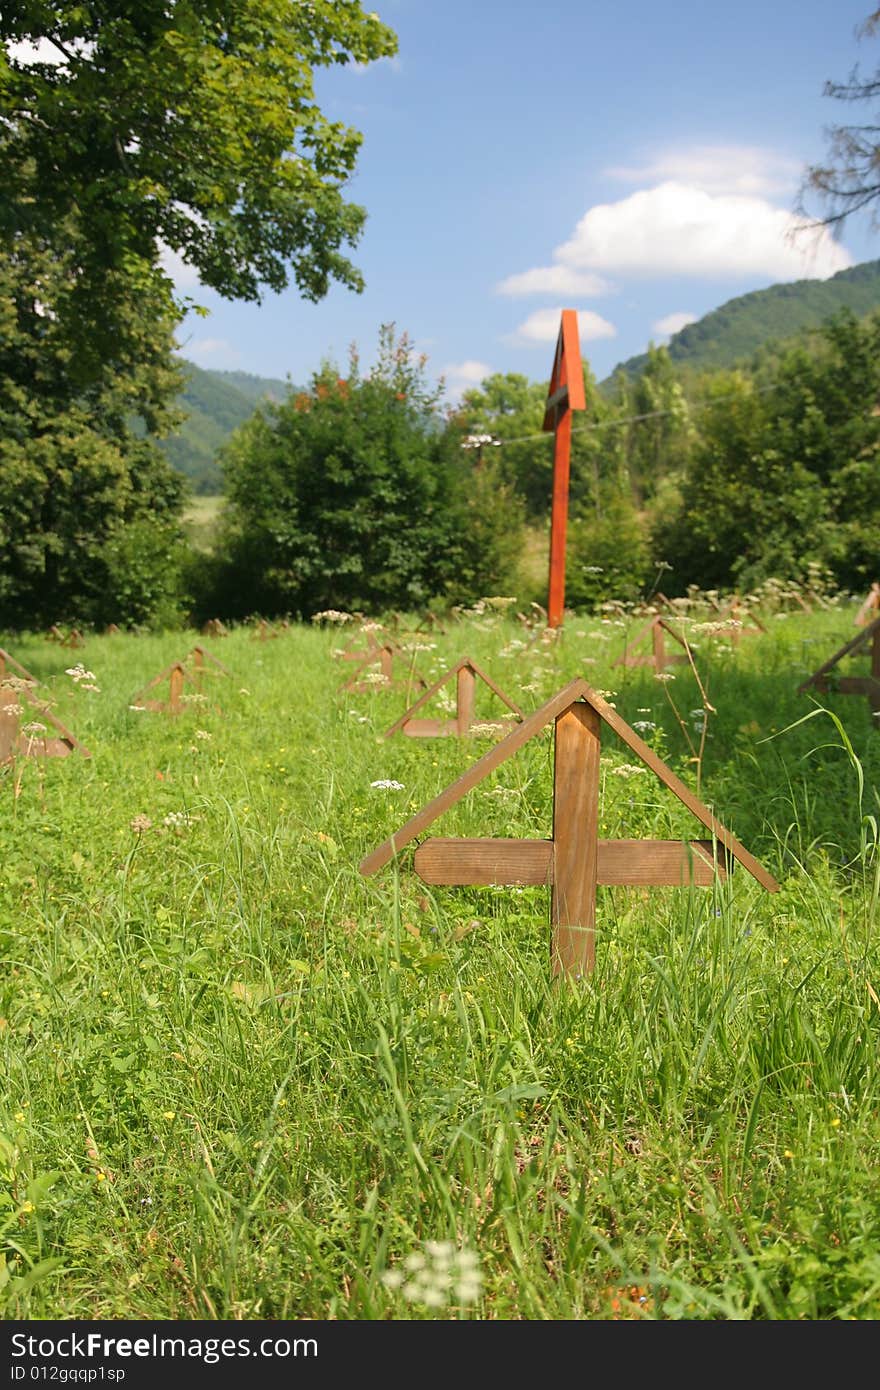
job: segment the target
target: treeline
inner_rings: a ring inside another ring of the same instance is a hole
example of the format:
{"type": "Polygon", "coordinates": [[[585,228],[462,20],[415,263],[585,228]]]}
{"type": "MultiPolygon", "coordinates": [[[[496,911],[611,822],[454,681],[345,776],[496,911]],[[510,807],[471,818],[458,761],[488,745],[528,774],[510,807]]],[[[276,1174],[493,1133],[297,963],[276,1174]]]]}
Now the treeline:
{"type": "MultiPolygon", "coordinates": [[[[5,412],[6,443],[0,475],[0,623],[11,629],[55,622],[151,624],[282,615],[303,618],[326,608],[368,613],[461,603],[494,593],[545,602],[545,580],[523,570],[529,539],[547,533],[552,485],[552,436],[542,431],[546,385],[517,374],[492,375],[450,412],[408,339],[388,324],[381,329],[375,367],[364,373],[355,351],[345,368],[324,364],[306,389],[260,405],[219,454],[226,494],[211,554],[190,550],[181,527],[184,493],[156,443],[171,418],[166,407],[148,418],[148,401],[165,402],[175,382],[158,346],[152,371],[125,372],[126,390],[105,372],[100,396],[54,399],[47,379],[40,399],[45,421],[37,447],[10,449],[11,410],[5,412]],[[129,421],[134,385],[145,426],[133,431],[129,421]]],[[[769,577],[803,582],[820,568],[837,587],[862,592],[877,578],[880,501],[880,314],[859,319],[845,311],[818,333],[757,354],[746,369],[697,373],[674,367],[665,348],[651,349],[640,377],[620,373],[601,389],[586,371],[587,409],[573,419],[566,601],[584,612],[611,598],[635,601],[660,588],[670,597],[698,587],[745,592],[769,577]]],[[[20,374],[41,372],[37,351],[16,363],[20,374]]]]}
{"type": "MultiPolygon", "coordinates": [[[[547,530],[552,489],[552,436],[542,431],[546,385],[515,374],[494,375],[465,395],[458,410],[444,412],[407,340],[387,325],[381,332],[377,366],[364,377],[354,356],[344,377],[329,366],[316,375],[308,391],[259,408],[222,454],[227,500],[214,554],[194,569],[191,600],[198,615],[298,614],[329,608],[374,612],[506,593],[543,602],[547,595],[522,570],[527,537],[547,530]]],[[[699,588],[747,591],[769,578],[804,582],[820,569],[836,587],[865,591],[880,571],[880,314],[859,319],[845,311],[816,333],[757,354],[746,369],[698,373],[678,371],[663,348],[650,350],[644,372],[634,381],[622,372],[604,390],[585,372],[587,409],[573,420],[566,596],[569,607],[587,610],[608,599],[638,599],[660,587],[670,596],[699,588]]]]}

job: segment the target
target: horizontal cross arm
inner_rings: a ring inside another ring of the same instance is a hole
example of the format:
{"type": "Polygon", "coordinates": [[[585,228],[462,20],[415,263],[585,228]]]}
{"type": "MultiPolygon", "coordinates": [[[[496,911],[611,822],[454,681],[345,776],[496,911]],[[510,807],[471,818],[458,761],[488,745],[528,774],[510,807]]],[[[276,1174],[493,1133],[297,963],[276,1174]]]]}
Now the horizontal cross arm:
{"type": "MultiPolygon", "coordinates": [[[[519,885],[528,886],[549,886],[553,880],[553,840],[436,838],[423,842],[414,853],[414,869],[424,883],[460,886],[519,885]]],[[[704,841],[599,840],[597,882],[604,886],[655,886],[710,885],[716,877],[723,879],[734,865],[733,856],[718,842],[704,841]]]]}

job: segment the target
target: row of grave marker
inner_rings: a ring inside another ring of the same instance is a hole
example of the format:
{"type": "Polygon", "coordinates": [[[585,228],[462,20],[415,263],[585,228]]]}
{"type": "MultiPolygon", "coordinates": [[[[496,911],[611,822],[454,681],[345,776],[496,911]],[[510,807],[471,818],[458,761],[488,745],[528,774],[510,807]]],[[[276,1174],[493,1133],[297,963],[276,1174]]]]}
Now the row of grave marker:
{"type": "MultiPolygon", "coordinates": [[[[422,695],[387,731],[386,738],[398,732],[414,736],[464,735],[472,729],[475,683],[482,679],[512,712],[510,732],[476,763],[359,863],[359,872],[368,877],[386,865],[475,786],[551,723],[554,731],[552,833],[548,839],[475,839],[433,838],[418,844],[412,865],[426,885],[545,886],[550,892],[552,977],[585,978],[595,969],[597,886],[706,886],[726,876],[738,861],[767,891],[777,892],[780,884],[594,689],[578,677],[527,717],[469,657],[464,657],[432,686],[424,688],[422,695]],[[607,725],[712,834],[712,838],[683,841],[600,840],[598,832],[601,729],[607,725]],[[447,721],[416,719],[416,713],[454,676],[456,683],[456,718],[447,721]]],[[[798,688],[828,688],[830,670],[845,656],[872,642],[872,675],[868,678],[839,678],[840,693],[867,693],[873,711],[880,710],[880,620],[878,616],[798,688]]],[[[150,682],[132,701],[144,708],[179,714],[189,673],[185,662],[174,662],[150,682]],[[149,692],[168,680],[168,701],[151,699],[149,692]]],[[[88,753],[46,709],[43,713],[61,734],[59,751],[88,753]]],[[[227,676],[227,669],[200,646],[193,649],[196,682],[209,662],[227,676]]],[[[26,682],[33,678],[4,652],[0,679],[11,665],[26,682]]],[[[4,730],[4,711],[13,701],[0,702],[0,740],[4,730]]],[[[37,704],[26,685],[12,691],[37,704]]],[[[384,644],[379,651],[393,654],[393,648],[384,644]]]]}

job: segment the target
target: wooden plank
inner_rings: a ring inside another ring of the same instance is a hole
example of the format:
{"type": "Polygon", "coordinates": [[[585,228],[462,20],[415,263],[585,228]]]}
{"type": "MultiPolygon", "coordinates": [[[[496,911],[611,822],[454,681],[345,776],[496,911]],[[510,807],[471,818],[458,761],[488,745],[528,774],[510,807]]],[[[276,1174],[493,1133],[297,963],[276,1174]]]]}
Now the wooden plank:
{"type": "Polygon", "coordinates": [[[548,605],[548,627],[555,629],[562,625],[564,610],[566,557],[566,546],[570,469],[570,450],[572,415],[569,409],[558,420],[555,429],[549,560],[548,605]]]}
{"type": "Polygon", "coordinates": [[[830,677],[823,677],[820,682],[816,682],[816,688],[823,692],[831,690],[847,695],[863,695],[867,696],[880,691],[880,680],[872,676],[862,677],[852,677],[847,676],[838,678],[830,677]]]}
{"type": "Polygon", "coordinates": [[[457,720],[447,721],[436,719],[407,719],[402,726],[402,732],[405,736],[414,737],[438,737],[453,736],[459,733],[457,720]]]}
{"type": "Polygon", "coordinates": [[[661,620],[656,620],[652,626],[652,646],[655,671],[659,673],[665,669],[665,657],[664,628],[661,620]]]}
{"type": "Polygon", "coordinates": [[[404,728],[405,723],[410,723],[412,715],[435,695],[446,684],[457,674],[459,670],[469,662],[469,658],[464,657],[446,672],[420,695],[385,733],[383,737],[388,738],[400,730],[404,728]]]}
{"type": "Polygon", "coordinates": [[[456,723],[459,736],[464,736],[470,727],[473,717],[475,690],[475,677],[472,667],[468,664],[463,664],[459,669],[456,676],[457,690],[457,708],[456,723]]]}
{"type": "Polygon", "coordinates": [[[620,840],[613,841],[599,840],[597,882],[604,886],[710,886],[717,878],[723,880],[732,866],[724,847],[719,844],[714,847],[717,851],[717,866],[713,856],[713,840],[680,841],[620,840]]]}
{"type": "Polygon", "coordinates": [[[182,664],[177,663],[170,670],[168,711],[172,714],[179,714],[181,707],[185,672],[182,664]]]}
{"type": "Polygon", "coordinates": [[[41,684],[36,678],[11,656],[12,655],[0,647],[0,681],[4,678],[7,672],[6,667],[12,667],[14,671],[20,678],[28,681],[35,685],[41,684]]]}
{"type": "Polygon", "coordinates": [[[568,411],[581,410],[586,409],[586,403],[582,362],[580,351],[577,314],[575,310],[562,310],[561,332],[566,380],[568,391],[568,411]]]}
{"type": "Polygon", "coordinates": [[[552,840],[504,839],[431,838],[419,845],[415,852],[413,866],[419,877],[428,884],[455,886],[524,885],[548,887],[552,879],[553,845],[552,840]]]}
{"type": "Polygon", "coordinates": [[[583,682],[585,697],[600,714],[602,718],[621,739],[658,777],[682,802],[735,858],[769,892],[778,892],[779,884],[733,835],[616,712],[604,699],[583,682]]]}
{"type": "Polygon", "coordinates": [[[196,666],[203,666],[205,658],[222,673],[228,676],[232,674],[225,665],[208,651],[201,644],[197,644],[192,650],[191,655],[195,656],[195,662],[196,666]]]}
{"type": "Polygon", "coordinates": [[[874,682],[874,689],[868,691],[868,701],[873,715],[880,715],[880,627],[874,631],[871,652],[871,677],[874,682]]]}
{"type": "Polygon", "coordinates": [[[19,716],[17,711],[20,707],[16,692],[11,687],[0,685],[0,765],[8,762],[14,755],[17,745],[19,722],[19,716]]]}
{"type": "MultiPolygon", "coordinates": [[[[481,839],[436,837],[419,844],[412,863],[418,876],[427,884],[453,886],[501,886],[505,885],[550,886],[553,877],[554,851],[553,840],[489,838],[481,839]]],[[[709,840],[690,841],[598,840],[597,884],[601,886],[709,886],[717,879],[724,880],[733,864],[724,847],[709,840]],[[713,847],[717,852],[717,865],[713,858],[713,847]]]]}
{"type": "Polygon", "coordinates": [[[803,693],[829,671],[845,656],[864,645],[880,631],[880,616],[865,627],[853,638],[842,647],[797,688],[797,693],[803,693]]]}
{"type": "Polygon", "coordinates": [[[581,678],[576,678],[536,711],[528,716],[453,783],[419,811],[402,827],[363,859],[358,867],[361,874],[367,876],[379,870],[444,812],[452,807],[469,791],[517,751],[589,688],[581,678]]]}
{"type": "Polygon", "coordinates": [[[865,600],[861,606],[854,620],[854,625],[859,627],[863,626],[867,623],[869,613],[880,608],[880,583],[874,582],[865,600]]]}
{"type": "Polygon", "coordinates": [[[468,657],[468,663],[473,673],[489,687],[492,691],[518,718],[522,718],[522,710],[507,696],[487,673],[468,657]]]}
{"type": "Polygon", "coordinates": [[[575,702],[558,715],[555,724],[553,822],[554,862],[551,902],[551,974],[580,978],[592,971],[595,964],[595,930],[598,845],[601,716],[595,708],[583,702],[575,702]]]}

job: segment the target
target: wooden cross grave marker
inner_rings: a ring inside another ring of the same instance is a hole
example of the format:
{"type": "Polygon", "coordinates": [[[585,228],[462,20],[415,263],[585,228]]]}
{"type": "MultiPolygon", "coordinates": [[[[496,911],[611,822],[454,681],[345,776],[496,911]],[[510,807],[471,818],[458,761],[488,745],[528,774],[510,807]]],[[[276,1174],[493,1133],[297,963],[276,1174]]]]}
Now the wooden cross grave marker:
{"type": "MultiPolygon", "coordinates": [[[[731,644],[737,646],[743,635],[766,634],[766,628],[759,618],[742,603],[738,596],[734,596],[726,607],[721,610],[720,620],[730,625],[729,632],[731,644]]],[[[729,634],[717,633],[721,636],[729,634]]]]}
{"type": "Polygon", "coordinates": [[[578,677],[532,714],[358,865],[365,877],[381,868],[463,796],[552,721],[555,729],[552,839],[430,839],[418,845],[414,858],[415,872],[429,885],[545,885],[551,889],[551,972],[577,978],[589,974],[595,966],[596,885],[656,886],[709,885],[715,877],[724,878],[736,860],[770,893],[780,885],[601,696],[578,677]],[[712,833],[714,841],[604,841],[599,839],[600,732],[603,722],[629,747],[712,833]]]}
{"type": "Polygon", "coordinates": [[[50,757],[67,756],[77,750],[84,758],[91,758],[91,753],[49,709],[45,703],[31,693],[30,684],[34,678],[28,675],[22,678],[8,675],[0,680],[0,765],[10,762],[18,756],[33,757],[50,757]],[[30,714],[31,708],[35,717],[22,724],[24,713],[30,714]],[[47,725],[56,731],[56,736],[51,737],[47,725]]]}
{"type": "Polygon", "coordinates": [[[880,726],[880,615],[842,647],[807,679],[798,686],[798,693],[804,693],[812,688],[824,693],[830,691],[846,695],[866,695],[875,726],[880,726]],[[841,659],[870,644],[871,671],[869,676],[839,676],[831,673],[841,659]]]}
{"type": "Polygon", "coordinates": [[[72,648],[78,648],[85,645],[85,640],[78,628],[73,628],[66,633],[56,625],[52,624],[47,635],[47,640],[56,642],[60,645],[72,648]]]}
{"type": "Polygon", "coordinates": [[[177,715],[181,713],[184,703],[184,688],[187,684],[196,686],[196,693],[200,694],[204,675],[218,673],[228,677],[231,673],[222,663],[198,643],[184,659],[173,662],[156,676],[131,699],[130,707],[155,712],[177,715]],[[147,693],[166,681],[168,682],[168,700],[149,698],[147,693]]]}
{"type": "Polygon", "coordinates": [[[854,619],[854,625],[858,627],[865,627],[872,619],[872,615],[876,616],[880,610],[880,583],[874,581],[869,592],[854,619]]]}
{"type": "Polygon", "coordinates": [[[462,658],[421,695],[386,732],[384,737],[388,738],[400,731],[411,737],[465,736],[475,728],[474,713],[475,689],[477,679],[481,681],[513,712],[514,718],[507,717],[494,723],[500,729],[507,729],[522,719],[522,712],[486,674],[467,656],[462,658]],[[456,716],[452,720],[417,718],[413,717],[446,683],[456,680],[456,716]]]}
{"type": "Polygon", "coordinates": [[[612,665],[628,667],[651,666],[658,675],[670,665],[689,662],[687,642],[663,617],[658,615],[651,619],[635,636],[632,641],[626,640],[623,652],[612,665]],[[671,653],[666,650],[665,639],[667,635],[672,638],[684,648],[684,653],[671,653]],[[651,641],[651,651],[644,654],[634,650],[650,635],[651,641]]]}
{"type": "Polygon", "coordinates": [[[580,353],[577,312],[571,309],[563,309],[541,430],[554,433],[554,453],[547,616],[548,627],[555,629],[562,625],[564,611],[567,519],[568,513],[572,412],[586,408],[582,361],[580,353]]]}
{"type": "Polygon", "coordinates": [[[393,640],[383,626],[377,625],[369,628],[366,632],[361,628],[350,636],[343,648],[335,650],[333,654],[343,660],[362,663],[368,658],[375,659],[381,648],[380,636],[389,643],[393,645],[393,640]],[[365,646],[360,644],[365,637],[365,646]]]}
{"type": "Polygon", "coordinates": [[[419,689],[427,689],[427,682],[411,662],[405,676],[395,676],[395,662],[399,668],[404,653],[396,644],[389,640],[361,654],[359,663],[350,678],[337,688],[341,691],[368,692],[377,688],[392,690],[404,688],[409,690],[414,686],[419,689]]]}

